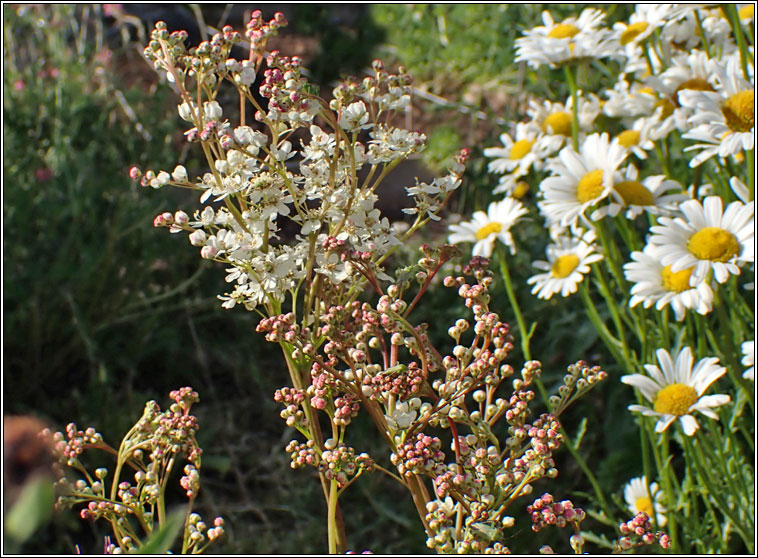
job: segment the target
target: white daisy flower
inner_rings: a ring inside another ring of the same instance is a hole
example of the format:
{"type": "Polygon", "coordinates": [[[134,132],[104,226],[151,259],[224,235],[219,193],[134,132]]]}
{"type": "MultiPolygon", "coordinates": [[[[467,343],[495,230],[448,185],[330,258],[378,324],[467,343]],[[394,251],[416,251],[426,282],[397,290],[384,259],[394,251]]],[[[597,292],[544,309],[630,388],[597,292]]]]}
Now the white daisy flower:
{"type": "Polygon", "coordinates": [[[653,89],[645,84],[637,82],[629,83],[623,75],[616,83],[613,89],[607,89],[604,94],[609,98],[603,105],[602,109],[605,114],[612,117],[617,117],[634,118],[652,115],[658,103],[658,99],[653,89]]]}
{"type": "Polygon", "coordinates": [[[618,22],[613,25],[613,29],[621,46],[625,48],[629,54],[630,49],[642,42],[656,30],[664,25],[668,19],[670,11],[670,4],[636,4],[635,11],[629,18],[629,23],[618,22]]]}
{"type": "Polygon", "coordinates": [[[724,212],[722,199],[717,196],[708,196],[702,205],[699,200],[689,200],[681,204],[679,209],[683,216],[674,218],[664,217],[658,218],[659,225],[651,227],[652,235],[649,240],[650,252],[652,256],[659,258],[662,265],[671,267],[671,271],[675,272],[694,267],[691,279],[691,286],[702,280],[712,269],[715,280],[723,284],[731,274],[739,275],[740,271],[739,265],[754,261],[754,202],[746,204],[737,201],[730,203],[724,212]]]}
{"type": "Polygon", "coordinates": [[[537,204],[549,223],[558,223],[564,226],[576,223],[580,216],[584,218],[584,212],[609,195],[613,187],[614,174],[625,157],[625,149],[616,141],[610,142],[607,134],[593,134],[584,141],[578,154],[570,147],[566,147],[560,151],[558,158],[547,164],[553,175],[543,180],[540,186],[543,200],[537,204]]]}
{"type": "Polygon", "coordinates": [[[699,427],[698,423],[693,414],[697,411],[715,420],[720,420],[713,408],[728,403],[730,399],[729,395],[721,394],[707,396],[703,395],[711,384],[726,373],[727,369],[718,365],[719,360],[714,357],[703,358],[693,367],[694,359],[690,347],[684,347],[673,362],[670,352],[659,348],[656,353],[660,367],[650,364],[643,366],[649,375],[639,374],[621,376],[621,381],[638,389],[646,399],[652,403],[652,408],[640,405],[629,405],[629,410],[641,413],[645,416],[659,417],[656,427],[656,433],[664,432],[675,420],[680,419],[685,435],[692,436],[699,427]]]}
{"type": "Polygon", "coordinates": [[[515,171],[514,173],[506,174],[499,177],[498,184],[493,190],[493,194],[505,194],[516,199],[521,199],[529,192],[530,188],[529,184],[525,181],[521,180],[525,175],[515,171]]]}
{"type": "Polygon", "coordinates": [[[755,144],[755,130],[754,126],[755,110],[754,86],[742,77],[742,71],[737,57],[730,57],[725,65],[715,60],[711,61],[710,68],[717,78],[719,85],[719,92],[701,91],[682,91],[679,96],[681,105],[695,110],[690,120],[694,127],[682,137],[700,142],[695,145],[687,147],[684,151],[701,150],[690,163],[690,167],[696,167],[713,156],[725,157],[753,149],[755,144]]]}
{"type": "Polygon", "coordinates": [[[536,165],[542,161],[543,156],[540,152],[539,146],[534,146],[541,131],[535,124],[531,123],[517,123],[514,139],[507,133],[501,134],[499,138],[504,147],[493,147],[484,149],[484,155],[493,159],[488,165],[488,172],[502,174],[516,170],[520,176],[528,173],[532,165],[536,165]]]}
{"type": "MultiPolygon", "coordinates": [[[[540,103],[534,100],[530,100],[527,112],[532,122],[536,123],[543,132],[534,148],[546,156],[558,151],[572,135],[573,107],[573,98],[569,97],[565,104],[544,101],[540,103]]],[[[577,97],[578,101],[577,112],[578,126],[581,140],[583,135],[595,129],[594,123],[601,110],[601,104],[599,98],[592,94],[584,96],[580,90],[577,97]]]]}
{"type": "Polygon", "coordinates": [[[450,225],[451,234],[448,239],[451,244],[456,244],[462,242],[474,242],[473,256],[491,257],[495,244],[498,240],[509,247],[511,254],[515,254],[515,244],[510,229],[518,220],[522,216],[529,212],[520,202],[510,197],[498,202],[494,202],[489,205],[487,213],[480,211],[474,213],[470,222],[450,225]]]}
{"type": "Polygon", "coordinates": [[[645,512],[652,521],[654,519],[658,527],[662,527],[666,525],[667,519],[665,515],[666,509],[661,502],[662,502],[664,494],[657,483],[653,482],[648,485],[646,477],[642,476],[630,480],[626,485],[624,489],[624,497],[630,511],[635,515],[640,512],[645,512]]]}
{"type": "Polygon", "coordinates": [[[634,284],[631,290],[630,307],[634,307],[640,303],[646,308],[653,306],[659,311],[670,305],[674,312],[677,321],[682,321],[688,308],[704,315],[711,311],[714,298],[713,292],[707,282],[702,280],[692,287],[690,283],[690,277],[694,268],[685,269],[678,272],[671,272],[671,266],[663,266],[658,258],[652,256],[646,252],[635,251],[631,253],[632,261],[624,265],[624,271],[626,279],[634,284]]]}
{"type": "Polygon", "coordinates": [[[748,367],[743,374],[743,378],[754,381],[754,369],[755,353],[754,340],[744,342],[741,346],[743,357],[741,361],[742,365],[748,367]]]}
{"type": "Polygon", "coordinates": [[[547,272],[538,274],[529,278],[526,283],[533,285],[531,293],[543,299],[550,299],[554,293],[560,293],[564,298],[576,292],[579,284],[590,270],[590,265],[602,259],[602,255],[595,253],[595,247],[593,243],[595,239],[595,231],[588,231],[579,238],[561,237],[557,238],[555,243],[548,246],[546,250],[548,261],[539,260],[532,263],[533,267],[547,272]]]}
{"type": "Polygon", "coordinates": [[[753,194],[747,187],[740,179],[736,177],[731,177],[729,183],[731,188],[735,195],[744,203],[749,203],[753,194]]]}
{"type": "Polygon", "coordinates": [[[592,8],[586,8],[578,18],[570,17],[557,24],[547,10],[542,13],[544,26],[538,26],[526,32],[524,36],[516,40],[517,56],[515,61],[525,61],[535,69],[544,64],[554,67],[563,63],[584,59],[596,59],[618,55],[618,43],[607,28],[599,27],[606,16],[602,11],[592,8]]]}
{"type": "Polygon", "coordinates": [[[655,148],[654,139],[659,139],[655,137],[655,132],[659,122],[657,118],[643,118],[636,119],[631,127],[619,133],[616,137],[618,143],[624,147],[627,151],[632,153],[639,159],[643,160],[647,159],[647,152],[655,148]]]}
{"type": "Polygon", "coordinates": [[[606,215],[615,216],[625,210],[626,219],[634,219],[644,212],[651,214],[670,214],[677,210],[679,203],[691,198],[689,196],[681,193],[683,189],[682,185],[675,181],[666,179],[664,175],[649,176],[641,181],[639,180],[637,168],[631,164],[626,167],[623,173],[616,173],[611,194],[607,199],[607,205],[602,206],[592,213],[591,220],[597,220],[606,215]]]}

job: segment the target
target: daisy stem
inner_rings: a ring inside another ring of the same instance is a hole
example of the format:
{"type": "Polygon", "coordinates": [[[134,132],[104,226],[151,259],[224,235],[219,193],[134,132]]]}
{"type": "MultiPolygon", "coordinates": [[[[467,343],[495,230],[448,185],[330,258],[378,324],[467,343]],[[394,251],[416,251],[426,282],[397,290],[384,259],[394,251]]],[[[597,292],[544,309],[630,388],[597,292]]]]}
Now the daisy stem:
{"type": "Polygon", "coordinates": [[[748,62],[753,57],[749,54],[738,12],[736,4],[723,4],[721,7],[730,23],[738,46],[743,73],[746,80],[751,81],[749,73],[748,62]]]}
{"type": "MultiPolygon", "coordinates": [[[[706,494],[710,496],[721,513],[728,519],[727,526],[731,523],[731,528],[737,531],[747,547],[751,549],[753,536],[745,532],[743,523],[736,514],[732,504],[724,499],[724,487],[712,482],[714,477],[731,477],[728,470],[714,471],[714,465],[718,467],[718,463],[706,463],[705,455],[716,455],[717,448],[709,444],[708,436],[704,436],[699,429],[696,433],[699,448],[695,447],[689,436],[682,436],[685,452],[686,462],[694,464],[697,476],[702,484],[707,490],[706,494]]],[[[727,552],[727,548],[722,548],[722,552],[727,552]]],[[[720,523],[717,517],[715,523],[720,523]]],[[[736,491],[735,495],[740,494],[736,491]]]]}
{"type": "Polygon", "coordinates": [[[675,516],[675,512],[677,505],[677,499],[674,493],[674,486],[679,484],[674,475],[672,464],[672,457],[670,453],[669,445],[668,432],[664,430],[660,436],[661,455],[656,459],[659,470],[659,476],[665,486],[664,491],[667,503],[667,530],[672,542],[671,549],[672,553],[677,554],[681,553],[679,546],[679,539],[677,527],[677,519],[675,516]]]}
{"type": "Polygon", "coordinates": [[[614,337],[610,332],[600,316],[594,303],[591,299],[589,292],[589,288],[584,280],[580,285],[579,290],[586,308],[588,317],[589,317],[598,333],[618,363],[624,361],[623,356],[619,349],[622,344],[619,340],[614,337]]]}
{"type": "Polygon", "coordinates": [[[507,256],[503,248],[498,243],[497,252],[501,274],[503,278],[507,293],[512,309],[515,314],[519,329],[523,356],[526,361],[531,361],[530,340],[537,324],[534,322],[529,330],[527,328],[518,301],[513,288],[507,261],[507,256]]]}
{"type": "Polygon", "coordinates": [[[755,199],[755,149],[751,149],[746,151],[745,156],[745,160],[747,168],[748,178],[747,185],[749,196],[749,200],[752,201],[755,199]]]}
{"type": "Polygon", "coordinates": [[[576,81],[571,66],[567,64],[568,65],[564,65],[564,70],[571,94],[572,98],[572,142],[574,150],[577,152],[579,151],[578,136],[579,123],[578,118],[578,93],[576,81]]]}

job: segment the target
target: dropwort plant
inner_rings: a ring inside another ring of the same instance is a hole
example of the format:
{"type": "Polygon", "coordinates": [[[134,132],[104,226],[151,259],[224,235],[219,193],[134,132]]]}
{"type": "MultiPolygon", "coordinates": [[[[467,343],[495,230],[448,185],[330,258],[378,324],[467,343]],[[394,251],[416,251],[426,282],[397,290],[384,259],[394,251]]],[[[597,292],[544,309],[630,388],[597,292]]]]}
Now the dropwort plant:
{"type": "MultiPolygon", "coordinates": [[[[461,182],[468,151],[462,149],[443,178],[407,186],[411,223],[392,223],[377,210],[378,189],[393,168],[424,148],[425,135],[397,127],[393,116],[406,110],[411,102],[411,78],[401,68],[393,75],[377,59],[369,77],[346,79],[333,90],[331,101],[321,99],[307,80],[299,58],[265,50],[266,40],[287,22],[280,13],[267,22],[255,11],[243,36],[228,26],[194,48],[186,47],[187,34],[157,23],[144,54],[180,95],[179,115],[188,122],[185,138],[201,149],[209,171],[193,178],[181,164],[172,171],[131,169],[131,176],[147,187],[174,186],[198,191],[204,207],[191,217],[182,210],[158,214],[153,224],[187,236],[203,258],[225,264],[231,291],[219,297],[227,309],[239,305],[261,316],[257,330],[280,347],[292,382],[274,393],[285,422],[303,437],[286,445],[294,468],[313,466],[318,473],[326,502],[329,552],[345,552],[347,545],[340,498],[361,475],[383,472],[409,490],[430,548],[440,552],[508,552],[507,542],[517,514],[529,513],[534,532],[550,525],[572,528],[569,544],[578,553],[585,543],[579,528],[586,513],[546,493],[528,508],[519,498],[532,493],[535,482],[557,476],[553,453],[566,441],[559,420],[566,407],[608,375],[605,371],[580,361],[571,365],[557,393],[549,397],[540,381],[541,363],[528,358],[519,374],[505,361],[515,342],[508,327],[490,307],[493,278],[486,259],[477,255],[461,272],[445,273],[460,250],[452,246],[424,247],[416,264],[392,270],[393,257],[412,235],[440,213],[461,182]],[[456,289],[467,317],[458,319],[447,331],[454,344],[451,350],[433,345],[429,333],[432,325],[422,321],[420,300],[442,272],[442,286],[456,289]],[[348,434],[349,427],[359,413],[366,413],[388,448],[389,459],[369,456],[348,434]],[[231,109],[220,104],[230,86],[239,103],[231,109]],[[230,57],[233,46],[246,46],[249,54],[245,61],[230,57]],[[535,385],[542,393],[541,402],[535,400],[535,385]]],[[[618,549],[642,544],[669,545],[668,535],[654,531],[644,511],[619,531],[618,549]]],[[[510,221],[519,218],[518,208],[510,207],[510,221]]],[[[499,233],[503,227],[490,224],[487,233],[499,233]]]]}

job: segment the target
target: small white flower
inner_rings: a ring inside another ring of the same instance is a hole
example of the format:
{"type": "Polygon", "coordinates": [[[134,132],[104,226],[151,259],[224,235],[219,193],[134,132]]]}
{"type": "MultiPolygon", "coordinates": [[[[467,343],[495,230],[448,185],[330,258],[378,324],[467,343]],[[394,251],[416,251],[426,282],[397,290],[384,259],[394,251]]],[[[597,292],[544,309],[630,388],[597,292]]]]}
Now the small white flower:
{"type": "Polygon", "coordinates": [[[179,182],[184,182],[188,180],[187,172],[185,167],[179,164],[174,170],[172,174],[173,180],[179,182]]]}
{"type": "Polygon", "coordinates": [[[499,202],[494,202],[489,205],[487,213],[480,211],[475,212],[472,217],[472,221],[450,225],[451,234],[448,239],[451,244],[456,244],[462,242],[474,242],[473,256],[491,257],[495,244],[498,240],[509,247],[511,254],[515,253],[515,246],[510,230],[520,217],[529,211],[518,201],[512,198],[506,198],[499,202]]]}
{"type": "Polygon", "coordinates": [[[642,476],[630,480],[626,485],[624,489],[624,496],[627,506],[632,513],[636,514],[640,512],[645,512],[651,520],[655,520],[658,527],[664,527],[667,521],[666,514],[666,509],[661,503],[664,495],[657,483],[653,482],[648,485],[646,477],[642,476]]]}
{"type": "Polygon", "coordinates": [[[185,102],[178,106],[178,113],[182,119],[189,122],[193,122],[194,115],[196,114],[196,105],[191,102],[185,102]]]}
{"type": "Polygon", "coordinates": [[[201,229],[196,229],[198,230],[193,231],[189,236],[190,243],[194,246],[199,246],[201,247],[205,245],[207,237],[205,232],[201,229]]]}
{"type": "Polygon", "coordinates": [[[749,367],[743,372],[743,378],[754,381],[754,371],[755,351],[754,342],[753,340],[742,343],[741,348],[743,355],[741,362],[743,366],[749,367]]]}
{"type": "Polygon", "coordinates": [[[543,299],[550,299],[553,294],[559,293],[565,298],[576,291],[585,274],[589,273],[591,264],[602,259],[602,255],[595,253],[593,243],[595,239],[595,231],[588,231],[579,238],[558,237],[555,243],[548,246],[546,250],[548,261],[539,260],[532,263],[533,267],[547,272],[530,277],[527,281],[528,285],[534,284],[531,293],[543,299]]]}
{"type": "Polygon", "coordinates": [[[209,121],[217,121],[221,119],[222,113],[222,109],[220,105],[217,101],[208,101],[203,104],[204,114],[205,119],[209,121]]]}
{"type": "Polygon", "coordinates": [[[692,436],[699,427],[698,423],[693,414],[697,411],[715,420],[720,420],[713,408],[727,403],[731,400],[729,395],[721,394],[707,396],[703,395],[711,384],[726,373],[727,369],[718,365],[719,359],[714,357],[703,358],[693,367],[694,360],[690,347],[684,347],[673,360],[669,352],[659,348],[656,353],[660,367],[648,364],[644,366],[649,375],[639,374],[622,376],[621,381],[638,389],[647,400],[652,404],[652,408],[640,405],[629,405],[629,410],[641,413],[645,416],[659,417],[656,427],[656,433],[664,432],[675,420],[680,419],[685,435],[692,436]]]}
{"type": "Polygon", "coordinates": [[[371,124],[367,124],[369,119],[369,114],[363,101],[356,101],[341,110],[342,112],[339,118],[339,126],[346,130],[353,131],[371,126],[371,124]]]}

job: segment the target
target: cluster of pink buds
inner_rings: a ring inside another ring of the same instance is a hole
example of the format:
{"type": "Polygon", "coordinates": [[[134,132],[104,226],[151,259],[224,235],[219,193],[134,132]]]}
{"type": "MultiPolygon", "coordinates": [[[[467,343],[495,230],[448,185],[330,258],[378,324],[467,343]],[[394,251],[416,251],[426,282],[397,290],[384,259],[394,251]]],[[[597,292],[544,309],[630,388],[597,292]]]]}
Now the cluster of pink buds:
{"type": "Polygon", "coordinates": [[[251,14],[251,18],[246,27],[245,35],[250,41],[251,50],[258,55],[262,55],[267,41],[269,37],[276,35],[279,29],[287,25],[287,21],[284,15],[280,12],[276,12],[271,20],[267,22],[263,19],[261,10],[256,10],[251,14]]]}
{"type": "Polygon", "coordinates": [[[374,463],[368,454],[364,453],[356,455],[354,449],[343,444],[331,444],[332,440],[327,440],[326,444],[327,448],[334,446],[332,449],[326,449],[322,452],[320,461],[318,467],[319,471],[323,473],[327,480],[336,480],[340,488],[346,485],[351,477],[362,470],[372,470],[374,463]]]}
{"type": "Polygon", "coordinates": [[[440,439],[423,433],[418,433],[415,437],[399,445],[390,457],[392,463],[397,467],[400,474],[407,477],[424,473],[436,476],[445,472],[445,455],[441,450],[442,443],[440,439]]]}
{"type": "Polygon", "coordinates": [[[619,530],[622,536],[617,542],[617,547],[623,551],[640,546],[657,544],[664,549],[668,549],[671,544],[671,539],[669,535],[661,531],[653,531],[653,526],[649,516],[644,512],[639,512],[630,520],[619,525],[619,530]]]}
{"type": "Polygon", "coordinates": [[[548,525],[555,525],[562,528],[571,523],[577,526],[585,519],[586,515],[582,509],[574,507],[573,503],[569,500],[565,500],[560,502],[555,502],[553,496],[548,493],[544,493],[541,497],[536,499],[533,504],[527,507],[527,512],[531,515],[532,521],[532,530],[537,532],[548,525]]]}
{"type": "Polygon", "coordinates": [[[186,492],[188,498],[192,498],[196,496],[200,487],[200,475],[196,468],[191,464],[187,464],[184,469],[185,474],[180,480],[180,484],[186,492]]]}
{"type": "MultiPolygon", "coordinates": [[[[89,427],[83,431],[78,429],[74,423],[71,423],[66,426],[66,434],[58,432],[52,435],[55,451],[60,457],[62,463],[70,465],[74,459],[75,461],[87,447],[94,446],[103,445],[103,437],[94,428],[89,427]]],[[[45,430],[44,434],[49,435],[49,431],[45,430]]]]}
{"type": "Polygon", "coordinates": [[[334,423],[339,426],[346,426],[350,424],[351,420],[357,416],[361,407],[359,398],[351,393],[346,393],[340,397],[335,398],[334,403],[335,407],[334,416],[334,423]]]}
{"type": "Polygon", "coordinates": [[[567,373],[563,379],[563,384],[559,387],[557,395],[551,396],[549,401],[554,413],[560,413],[574,401],[593,387],[599,382],[607,378],[608,374],[598,366],[590,366],[585,362],[581,360],[567,367],[567,373]]]}
{"type": "Polygon", "coordinates": [[[369,399],[376,400],[386,401],[390,396],[394,396],[398,401],[404,401],[417,395],[420,391],[425,379],[423,371],[416,362],[412,362],[409,366],[399,365],[388,370],[383,371],[373,376],[366,375],[363,379],[363,385],[369,387],[369,399]]]}

